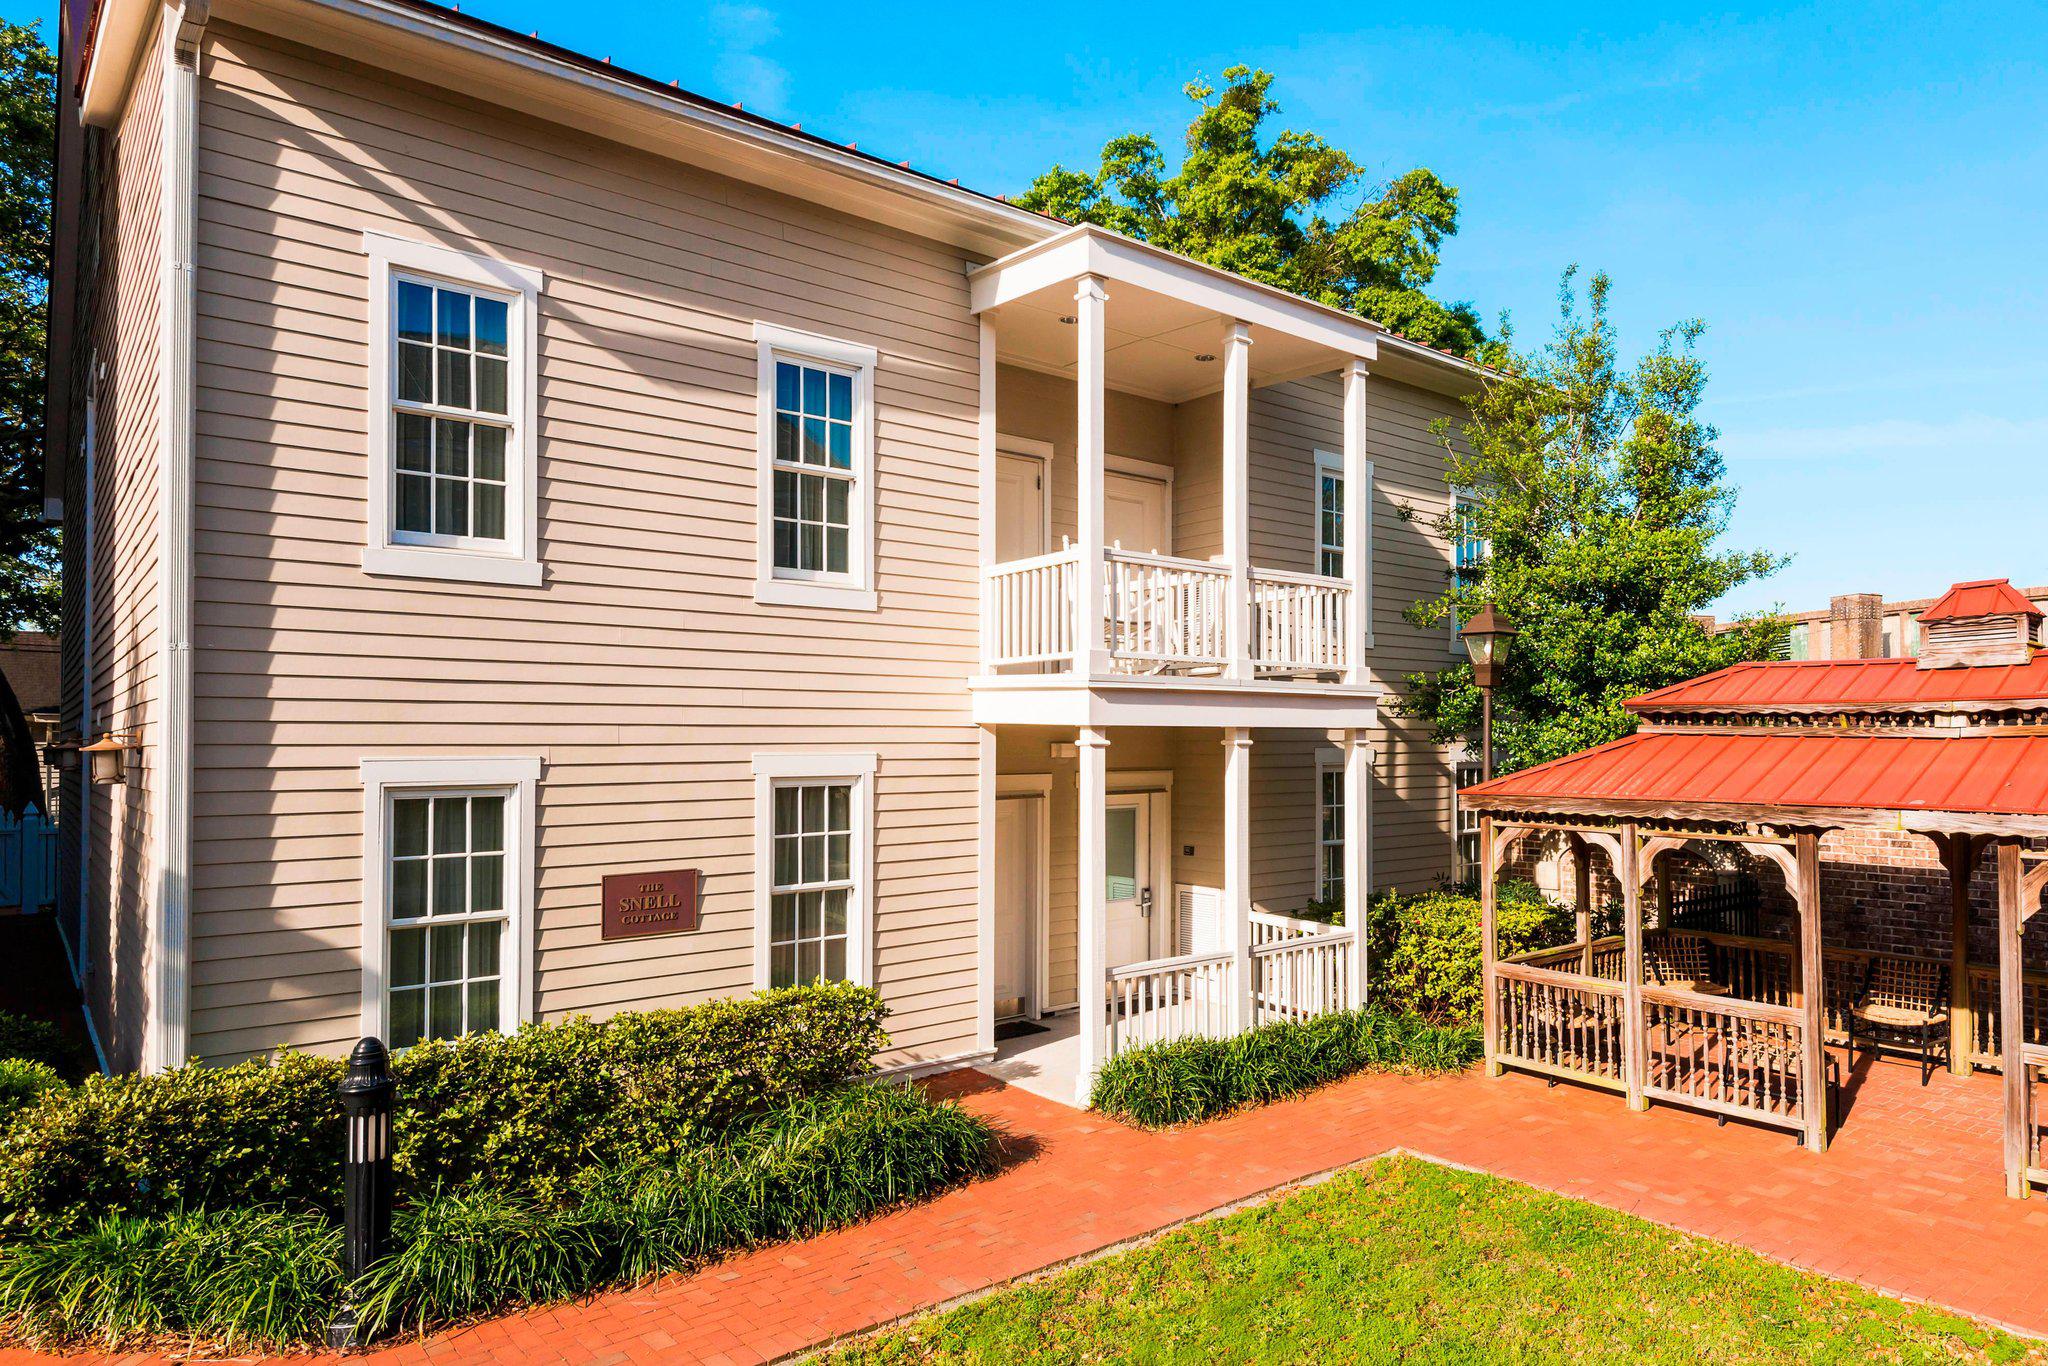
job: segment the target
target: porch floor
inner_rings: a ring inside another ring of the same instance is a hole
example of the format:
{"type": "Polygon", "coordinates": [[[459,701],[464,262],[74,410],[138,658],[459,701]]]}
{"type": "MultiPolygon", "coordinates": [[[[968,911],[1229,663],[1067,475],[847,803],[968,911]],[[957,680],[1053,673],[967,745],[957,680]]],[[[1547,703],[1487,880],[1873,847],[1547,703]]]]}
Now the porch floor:
{"type": "Polygon", "coordinates": [[[1075,1107],[1080,1058],[1078,1012],[1070,1012],[1034,1021],[1045,1031],[998,1042],[994,1061],[982,1066],[980,1071],[1007,1084],[1062,1105],[1075,1107]]]}
{"type": "MultiPolygon", "coordinates": [[[[2040,1292],[2040,1268],[2048,1262],[2048,1201],[2005,1197],[1999,1143],[1999,1078],[1935,1076],[1924,1090],[1911,1062],[1867,1060],[1843,1076],[1845,1117],[1827,1154],[1803,1153],[1788,1134],[1667,1107],[1630,1115],[1615,1094],[1523,1076],[1359,1076],[1303,1097],[1168,1134],[1142,1132],[968,1070],[931,1080],[930,1087],[998,1123],[1006,1137],[1000,1172],[924,1203],[800,1243],[765,1247],[685,1275],[498,1319],[371,1354],[376,1362],[703,1362],[728,1366],[776,1359],[974,1293],[1319,1174],[1397,1150],[1498,1175],[1752,1249],[1784,1262],[2048,1337],[2048,1301],[2040,1292]]],[[[0,1366],[56,1362],[26,1351],[0,1349],[0,1366]]]]}

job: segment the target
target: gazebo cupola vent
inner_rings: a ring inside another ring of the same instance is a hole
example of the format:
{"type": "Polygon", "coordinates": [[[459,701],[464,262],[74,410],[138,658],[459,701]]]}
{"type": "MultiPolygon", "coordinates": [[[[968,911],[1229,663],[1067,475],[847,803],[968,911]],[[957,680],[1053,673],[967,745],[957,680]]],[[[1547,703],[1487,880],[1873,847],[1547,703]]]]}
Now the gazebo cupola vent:
{"type": "Polygon", "coordinates": [[[1979,666],[2024,665],[2031,661],[2043,612],[2004,578],[1957,584],[1918,617],[1923,630],[1922,649],[1918,664],[1922,670],[1979,666]]]}

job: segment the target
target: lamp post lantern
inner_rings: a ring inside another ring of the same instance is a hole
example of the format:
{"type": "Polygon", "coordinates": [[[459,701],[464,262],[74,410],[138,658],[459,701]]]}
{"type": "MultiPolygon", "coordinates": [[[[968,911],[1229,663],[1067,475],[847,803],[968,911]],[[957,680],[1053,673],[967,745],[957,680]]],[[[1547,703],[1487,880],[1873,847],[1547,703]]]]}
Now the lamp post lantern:
{"type": "Polygon", "coordinates": [[[1489,781],[1493,775],[1493,755],[1491,741],[1493,693],[1513,640],[1520,632],[1488,602],[1461,630],[1460,635],[1471,659],[1474,681],[1482,695],[1482,781],[1489,781]]]}

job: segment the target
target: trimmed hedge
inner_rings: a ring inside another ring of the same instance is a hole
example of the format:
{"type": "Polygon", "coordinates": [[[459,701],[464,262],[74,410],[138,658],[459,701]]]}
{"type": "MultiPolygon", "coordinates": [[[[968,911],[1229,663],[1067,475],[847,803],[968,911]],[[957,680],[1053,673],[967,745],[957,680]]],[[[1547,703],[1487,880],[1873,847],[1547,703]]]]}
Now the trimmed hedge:
{"type": "Polygon", "coordinates": [[[57,1026],[51,1022],[0,1010],[0,1059],[14,1059],[38,1063],[51,1069],[65,1079],[78,1079],[93,1070],[84,1047],[68,1040],[57,1026]]]}
{"type": "Polygon", "coordinates": [[[1479,1056],[1479,1036],[1475,1026],[1437,1026],[1411,1014],[1392,1014],[1379,1007],[1334,1013],[1301,1023],[1276,1023],[1226,1039],[1193,1038],[1142,1047],[1114,1058],[1099,1071],[1090,1100],[1099,1111],[1152,1129],[1202,1121],[1244,1106],[1261,1104],[1306,1092],[1350,1074],[1367,1069],[1454,1070],[1468,1065],[1479,1056]]]}
{"type": "MultiPolygon", "coordinates": [[[[394,1121],[394,1163],[401,1193],[481,1187],[545,1201],[560,1199],[585,1170],[621,1169],[668,1159],[714,1139],[737,1122],[865,1073],[887,1041],[880,997],[870,989],[834,984],[784,989],[682,1009],[523,1027],[513,1035],[483,1034],[410,1048],[394,1062],[401,1103],[394,1121]]],[[[341,1186],[341,1117],[335,1092],[343,1063],[289,1052],[229,1067],[192,1065],[156,1075],[92,1076],[75,1088],[45,1091],[21,1107],[0,1137],[0,1227],[70,1230],[110,1215],[156,1216],[180,1209],[270,1207],[290,1213],[337,1211],[341,1186]]]]}
{"type": "MultiPolygon", "coordinates": [[[[993,1157],[993,1131],[978,1117],[905,1086],[853,1084],[792,1101],[669,1163],[581,1174],[573,1198],[560,1203],[477,1185],[430,1199],[398,1216],[394,1252],[358,1287],[359,1316],[376,1329],[426,1329],[527,1304],[548,1303],[690,1265],[742,1246],[833,1228],[985,1171],[993,1157]]],[[[141,1346],[175,1336],[227,1351],[314,1345],[340,1303],[340,1229],[323,1215],[254,1210],[108,1217],[71,1232],[16,1236],[0,1243],[0,1315],[38,1346],[90,1342],[109,1348],[141,1346]]]]}
{"type": "MultiPolygon", "coordinates": [[[[1478,896],[1464,892],[1440,889],[1407,898],[1391,892],[1371,903],[1367,915],[1368,953],[1374,994],[1391,1006],[1438,1022],[1463,1023],[1477,1020],[1482,1002],[1478,896]]],[[[1551,901],[1530,882],[1505,881],[1497,893],[1496,924],[1503,956],[1572,941],[1575,930],[1573,912],[1551,901]]]]}
{"type": "Polygon", "coordinates": [[[44,1092],[65,1088],[65,1082],[55,1069],[43,1063],[19,1058],[0,1058],[0,1124],[44,1092]]]}

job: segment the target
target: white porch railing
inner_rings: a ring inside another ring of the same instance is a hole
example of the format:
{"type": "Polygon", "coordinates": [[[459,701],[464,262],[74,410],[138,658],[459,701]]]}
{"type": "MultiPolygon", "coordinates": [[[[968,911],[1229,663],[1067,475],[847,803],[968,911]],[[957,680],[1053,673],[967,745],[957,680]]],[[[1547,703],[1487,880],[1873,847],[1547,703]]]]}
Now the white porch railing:
{"type": "Polygon", "coordinates": [[[1230,1031],[1230,991],[1233,963],[1228,951],[1146,961],[1114,969],[1108,974],[1108,1054],[1112,1057],[1139,1046],[1190,1037],[1225,1037],[1230,1031]]]}
{"type": "Polygon", "coordinates": [[[1229,658],[1226,606],[1232,589],[1230,569],[1210,562],[1114,550],[1106,552],[1105,608],[1109,620],[1108,645],[1112,658],[1141,666],[1224,666],[1229,658]]]}
{"type": "Polygon", "coordinates": [[[1350,584],[1342,579],[1256,568],[1250,573],[1253,604],[1252,651],[1255,668],[1283,672],[1337,672],[1348,668],[1347,624],[1351,595],[1350,584]]]}
{"type": "Polygon", "coordinates": [[[983,660],[988,667],[1055,663],[1070,660],[1073,652],[1074,576],[1079,552],[1069,549],[1057,553],[992,565],[985,571],[982,620],[983,660]]]}
{"type": "Polygon", "coordinates": [[[1260,1025],[1277,1021],[1302,1021],[1349,1008],[1353,998],[1351,990],[1353,931],[1324,926],[1321,933],[1298,934],[1251,948],[1253,1025],[1260,1025]]]}
{"type": "Polygon", "coordinates": [[[1250,943],[1255,948],[1289,939],[1337,932],[1339,928],[1325,922],[1281,915],[1253,910],[1249,914],[1251,928],[1250,943]]]}
{"type": "MultiPolygon", "coordinates": [[[[1228,565],[1112,549],[1104,551],[1104,643],[1112,659],[1125,669],[1222,669],[1229,662],[1228,611],[1232,580],[1228,565]]],[[[992,565],[984,573],[982,632],[986,667],[1062,664],[1073,657],[1078,550],[1071,548],[1051,554],[992,565]]],[[[1347,619],[1352,608],[1350,585],[1341,579],[1255,568],[1250,572],[1252,611],[1251,665],[1268,673],[1339,673],[1349,666],[1347,619]]]]}

